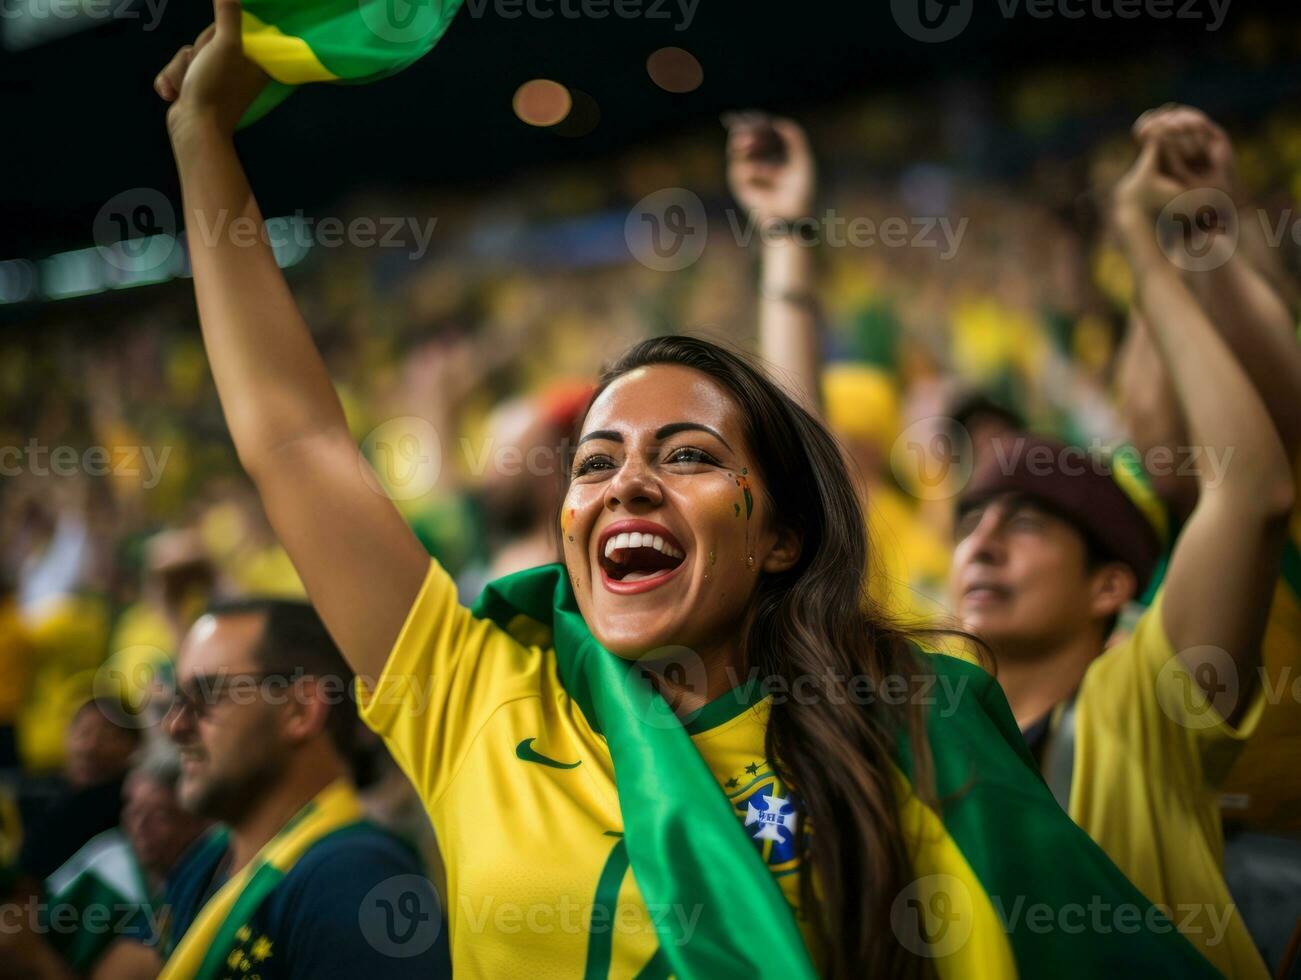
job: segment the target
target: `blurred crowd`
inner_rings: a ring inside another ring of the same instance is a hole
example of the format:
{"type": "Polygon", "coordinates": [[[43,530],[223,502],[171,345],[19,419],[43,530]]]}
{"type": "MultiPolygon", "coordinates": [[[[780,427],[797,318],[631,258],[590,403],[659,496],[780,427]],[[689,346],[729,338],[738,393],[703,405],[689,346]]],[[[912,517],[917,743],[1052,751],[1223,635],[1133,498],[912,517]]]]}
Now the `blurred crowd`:
{"type": "MultiPolygon", "coordinates": [[[[237,464],[203,353],[188,281],[32,307],[28,323],[0,338],[0,446],[8,447],[0,498],[0,748],[0,850],[10,878],[48,880],[90,838],[119,826],[140,864],[155,878],[204,827],[175,806],[175,774],[142,719],[189,626],[217,596],[302,597],[303,588],[237,464]]],[[[909,439],[932,438],[927,419],[956,416],[977,443],[981,425],[1033,428],[1079,444],[1120,445],[1130,437],[1113,392],[1131,290],[1125,262],[1102,228],[1101,196],[1133,158],[1128,121],[1175,86],[1180,72],[1133,66],[1119,72],[1059,70],[1007,82],[853,100],[803,116],[821,166],[819,215],[906,222],[905,244],[837,245],[827,237],[817,250],[828,419],[868,477],[869,511],[880,563],[877,585],[904,612],[942,615],[951,547],[952,498],[923,484],[907,460],[909,439]]],[[[432,249],[415,261],[406,249],[316,246],[287,274],[342,394],[352,431],[423,544],[456,577],[464,602],[497,575],[550,560],[562,465],[548,452],[570,434],[600,364],[641,337],[687,330],[753,350],[759,298],[745,215],[727,194],[721,131],[680,134],[611,160],[524,177],[512,186],[428,195],[367,192],[341,202],[339,216],[436,216],[432,249]],[[698,196],[709,228],[701,257],[670,275],[630,254],[626,227],[640,200],[669,187],[698,196]]],[[[1218,120],[1233,132],[1240,181],[1263,212],[1286,221],[1301,194],[1301,113],[1228,90],[1218,120]]],[[[373,737],[356,749],[368,806],[432,855],[418,802],[373,737]]],[[[1226,816],[1272,832],[1301,832],[1301,792],[1256,804],[1243,792],[1226,798],[1226,816]]],[[[1285,233],[1278,258],[1295,269],[1298,248],[1285,233]]]]}

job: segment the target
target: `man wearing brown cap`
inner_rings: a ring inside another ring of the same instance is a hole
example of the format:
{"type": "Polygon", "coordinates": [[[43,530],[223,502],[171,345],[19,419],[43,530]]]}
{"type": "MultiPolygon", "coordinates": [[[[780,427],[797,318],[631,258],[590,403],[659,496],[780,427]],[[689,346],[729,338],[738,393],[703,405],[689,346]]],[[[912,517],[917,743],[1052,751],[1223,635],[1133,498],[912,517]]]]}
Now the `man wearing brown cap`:
{"type": "MultiPolygon", "coordinates": [[[[1199,468],[1200,500],[1179,534],[1158,597],[1127,638],[1103,652],[1122,611],[1153,576],[1169,535],[1164,511],[1146,486],[1132,457],[1106,458],[1041,437],[1013,435],[985,448],[959,502],[959,530],[952,571],[953,609],[988,645],[999,681],[1049,783],[1070,814],[1189,939],[1230,978],[1266,978],[1268,973],[1234,907],[1220,871],[1223,840],[1214,788],[1260,715],[1259,648],[1294,491],[1284,448],[1250,379],[1157,242],[1157,214],[1188,188],[1160,172],[1157,143],[1151,141],[1116,190],[1113,219],[1133,273],[1135,301],[1180,401],[1198,457],[1215,464],[1199,468]]],[[[765,252],[761,351],[792,396],[815,408],[820,368],[816,315],[804,298],[813,290],[812,262],[765,252]]],[[[811,163],[802,142],[781,166],[753,162],[738,137],[733,184],[746,207],[778,209],[790,220],[810,204],[811,190],[787,203],[781,194],[795,184],[811,188],[811,163]]],[[[1053,909],[1061,929],[1075,928],[1091,899],[1081,894],[1081,909],[1053,909]]],[[[1004,909],[1008,929],[1034,928],[1015,904],[1004,909]]],[[[1191,215],[1179,214],[1162,225],[1189,228],[1191,215]]],[[[1126,913],[1112,909],[1117,929],[1126,913]]]]}
{"type": "Polygon", "coordinates": [[[1190,940],[1229,977],[1266,977],[1265,967],[1233,906],[1220,870],[1223,840],[1214,790],[1260,713],[1259,651],[1293,492],[1287,457],[1257,391],[1157,243],[1157,215],[1182,189],[1159,169],[1156,145],[1149,143],[1117,189],[1113,218],[1135,278],[1135,299],[1177,391],[1194,446],[1226,464],[1219,474],[1201,466],[1199,502],[1175,542],[1163,586],[1128,638],[1103,652],[1117,616],[1153,574],[1163,543],[1158,510],[1149,506],[1123,465],[1047,439],[1027,436],[1003,440],[985,456],[960,498],[952,582],[954,607],[964,624],[991,645],[1001,685],[1051,787],[1072,816],[1190,940]]]}

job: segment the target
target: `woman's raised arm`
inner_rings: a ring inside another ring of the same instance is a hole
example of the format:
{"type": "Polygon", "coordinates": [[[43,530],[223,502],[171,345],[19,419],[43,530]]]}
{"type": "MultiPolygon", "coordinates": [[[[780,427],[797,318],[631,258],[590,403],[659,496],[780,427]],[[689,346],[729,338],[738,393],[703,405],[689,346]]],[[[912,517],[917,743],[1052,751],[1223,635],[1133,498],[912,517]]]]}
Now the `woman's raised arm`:
{"type": "Polygon", "coordinates": [[[249,235],[250,220],[260,232],[263,220],[234,148],[232,134],[240,117],[267,79],[243,54],[239,0],[214,0],[214,24],[178,54],[156,79],[157,92],[172,104],[166,117],[179,172],[201,330],[221,402],[240,461],[257,486],[270,521],[298,571],[317,610],[357,674],[377,676],[426,574],[429,559],[372,473],[349,433],[341,406],[323,362],[264,235],[249,235]]]}

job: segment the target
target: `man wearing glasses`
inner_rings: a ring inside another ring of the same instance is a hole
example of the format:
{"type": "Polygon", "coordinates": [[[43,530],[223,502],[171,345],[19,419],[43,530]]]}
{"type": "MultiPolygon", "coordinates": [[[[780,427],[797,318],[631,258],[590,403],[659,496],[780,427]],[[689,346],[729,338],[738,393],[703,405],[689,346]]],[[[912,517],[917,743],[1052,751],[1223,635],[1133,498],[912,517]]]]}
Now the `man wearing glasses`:
{"type": "Polygon", "coordinates": [[[351,696],[352,676],[314,610],[305,603],[251,600],[217,607],[197,621],[183,642],[177,664],[175,696],[162,726],[179,748],[182,767],[177,795],[185,809],[218,822],[220,827],[195,845],[172,871],[166,890],[164,919],[157,947],[122,950],[122,974],[216,980],[223,977],[304,978],[374,976],[436,978],[451,975],[439,904],[415,856],[393,836],[364,820],[346,765],[356,715],[351,696]]]}

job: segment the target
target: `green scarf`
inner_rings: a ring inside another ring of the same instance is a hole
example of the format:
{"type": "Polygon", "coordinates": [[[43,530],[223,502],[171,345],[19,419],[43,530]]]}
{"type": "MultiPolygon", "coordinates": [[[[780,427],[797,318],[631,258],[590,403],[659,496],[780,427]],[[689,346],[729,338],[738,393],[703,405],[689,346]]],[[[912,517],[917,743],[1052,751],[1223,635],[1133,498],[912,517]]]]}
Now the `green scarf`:
{"type": "MultiPolygon", "coordinates": [[[[538,625],[550,633],[560,680],[594,729],[606,739],[614,766],[628,857],[641,894],[649,906],[701,909],[695,936],[687,943],[677,916],[665,916],[656,925],[661,950],[642,975],[675,976],[683,980],[748,975],[808,978],[816,974],[789,905],[687,733],[666,702],[632,666],[601,648],[584,623],[561,564],[519,572],[488,585],[473,612],[532,644],[539,642],[538,625]]],[[[1058,806],[1035,769],[998,684],[977,666],[936,654],[924,663],[963,692],[948,712],[928,711],[927,727],[943,827],[1005,919],[1019,975],[1072,978],[1181,976],[1214,978],[1218,973],[1151,905],[1083,831],[1058,806]],[[1033,904],[1058,910],[1092,903],[1132,907],[1162,929],[1039,930],[1028,925],[1023,912],[1033,904]]],[[[894,762],[910,781],[913,775],[912,754],[906,738],[899,739],[894,762]]]]}
{"type": "MultiPolygon", "coordinates": [[[[159,980],[213,980],[224,969],[239,930],[248,923],[269,895],[308,850],[327,836],[356,827],[363,817],[362,805],[347,780],[340,779],[328,786],[298,812],[258,853],[247,865],[229,879],[206,904],[178,942],[159,975],[159,980]]],[[[221,828],[205,842],[203,856],[214,858],[227,849],[228,832],[221,828]]]]}

